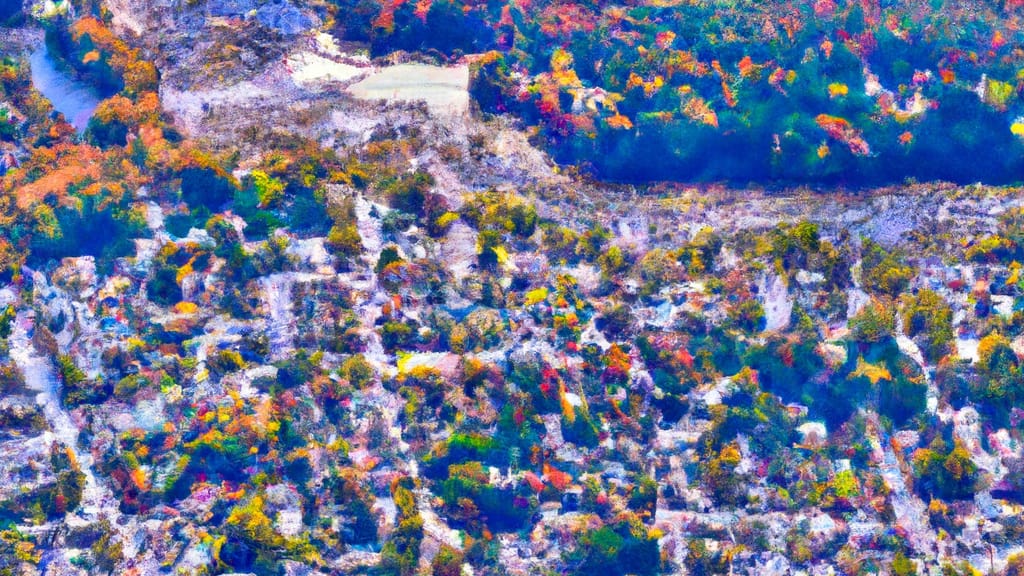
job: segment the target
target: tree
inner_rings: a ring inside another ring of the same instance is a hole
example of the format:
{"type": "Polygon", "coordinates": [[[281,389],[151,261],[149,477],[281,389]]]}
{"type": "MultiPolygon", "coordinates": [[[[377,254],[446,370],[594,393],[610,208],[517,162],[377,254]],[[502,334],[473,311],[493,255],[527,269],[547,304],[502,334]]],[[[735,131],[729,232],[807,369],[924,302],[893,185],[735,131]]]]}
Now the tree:
{"type": "Polygon", "coordinates": [[[576,246],[576,253],[586,261],[592,262],[598,259],[604,252],[604,246],[611,237],[611,232],[602,226],[595,226],[588,229],[580,236],[576,246]]]}
{"type": "Polygon", "coordinates": [[[884,303],[878,300],[873,300],[850,320],[850,328],[854,339],[859,342],[874,344],[880,343],[892,337],[895,330],[895,319],[894,312],[884,303]]]}
{"type": "Polygon", "coordinates": [[[902,314],[904,329],[909,336],[916,339],[920,343],[924,355],[930,362],[935,363],[951,351],[954,339],[952,324],[952,310],[949,304],[937,293],[931,290],[925,289],[920,291],[915,295],[905,298],[902,314]]]}
{"type": "Polygon", "coordinates": [[[561,422],[563,435],[565,440],[583,447],[593,448],[597,446],[599,441],[599,434],[596,426],[587,412],[578,407],[572,408],[573,414],[571,419],[564,414],[561,422]]]}
{"type": "Polygon", "coordinates": [[[878,382],[878,412],[887,417],[897,426],[904,426],[911,419],[924,413],[927,402],[927,385],[917,364],[904,355],[900,355],[895,361],[887,361],[886,365],[892,365],[889,378],[884,378],[878,382]]]}
{"type": "Polygon", "coordinates": [[[633,323],[633,314],[631,309],[627,304],[619,303],[611,306],[600,315],[596,320],[597,328],[603,331],[612,339],[619,339],[629,330],[633,323]]]}
{"type": "Polygon", "coordinates": [[[941,438],[937,438],[926,448],[919,449],[912,455],[916,479],[915,486],[923,495],[945,499],[968,499],[973,497],[976,484],[979,478],[977,465],[973,462],[967,450],[958,440],[950,450],[941,438]]]}
{"type": "Polygon", "coordinates": [[[372,366],[362,354],[354,354],[345,360],[339,368],[339,373],[345,378],[354,386],[361,389],[366,387],[372,383],[375,377],[375,372],[372,366]]]}
{"type": "Polygon", "coordinates": [[[264,500],[261,495],[255,495],[246,502],[239,503],[233,507],[225,522],[228,539],[221,551],[222,558],[235,570],[243,570],[272,571],[276,563],[276,559],[286,544],[285,539],[275,531],[272,520],[265,513],[264,500]]]}
{"type": "Polygon", "coordinates": [[[285,188],[284,183],[260,170],[254,170],[249,177],[251,181],[250,185],[254,192],[258,200],[258,207],[262,209],[278,206],[284,197],[285,188]]]}
{"type": "Polygon", "coordinates": [[[598,262],[601,268],[604,281],[614,281],[618,275],[622,274],[628,270],[629,266],[621,249],[617,246],[611,246],[603,255],[598,258],[598,262]]]}
{"type": "Polygon", "coordinates": [[[100,572],[109,574],[113,572],[119,563],[124,559],[123,554],[123,545],[121,541],[113,542],[113,536],[116,531],[107,520],[103,520],[99,526],[100,536],[91,544],[90,549],[97,568],[100,572]]]}
{"type": "Polygon", "coordinates": [[[579,238],[577,233],[571,229],[564,226],[546,224],[541,226],[543,231],[542,240],[542,244],[545,252],[553,261],[564,260],[571,262],[575,260],[577,256],[575,250],[579,238]]]}
{"type": "Polygon", "coordinates": [[[717,573],[716,566],[718,563],[718,554],[708,549],[706,542],[703,538],[694,538],[689,541],[687,548],[687,554],[684,562],[689,573],[695,576],[710,576],[717,573]]]}
{"type": "Polygon", "coordinates": [[[531,205],[523,203],[517,203],[511,207],[509,214],[509,218],[512,225],[512,232],[518,236],[525,238],[532,236],[536,229],[538,218],[535,208],[531,205]]]}
{"type": "Polygon", "coordinates": [[[609,574],[616,573],[616,567],[618,563],[618,554],[625,540],[610,527],[605,526],[586,536],[581,542],[585,547],[587,555],[579,574],[609,574]]]}
{"type": "Polygon", "coordinates": [[[381,251],[374,269],[375,273],[379,274],[384,268],[393,263],[405,261],[400,256],[397,246],[392,245],[388,245],[381,251]]]}
{"type": "Polygon", "coordinates": [[[73,358],[68,355],[62,354],[57,357],[57,370],[62,384],[61,391],[62,401],[69,406],[75,406],[86,403],[93,403],[100,402],[109,396],[112,392],[112,384],[90,380],[85,373],[76,364],[73,358]]]}
{"type": "Polygon", "coordinates": [[[411,479],[406,477],[396,480],[392,485],[392,497],[398,510],[397,521],[397,526],[381,552],[381,566],[401,576],[410,576],[416,572],[419,556],[420,546],[423,536],[423,521],[416,506],[415,497],[411,489],[411,479]]]}
{"type": "Polygon", "coordinates": [[[478,264],[483,269],[493,269],[499,264],[499,252],[502,248],[501,236],[499,232],[492,230],[484,230],[479,233],[478,240],[478,264]]]}
{"type": "Polygon", "coordinates": [[[869,239],[864,239],[861,272],[861,276],[864,286],[870,290],[891,296],[896,297],[906,290],[915,273],[914,269],[906,262],[904,254],[900,250],[887,251],[879,244],[869,239]]]}
{"type": "Polygon", "coordinates": [[[16,317],[16,312],[13,306],[9,304],[0,314],[0,341],[5,340],[10,337],[12,330],[13,323],[16,317]]]}
{"type": "Polygon", "coordinates": [[[907,558],[901,550],[895,554],[892,564],[892,572],[893,576],[915,576],[918,574],[916,564],[907,558]]]}
{"type": "Polygon", "coordinates": [[[1008,576],[1024,576],[1024,553],[1017,553],[1010,556],[1007,560],[1007,565],[1005,575],[1008,576]]]}
{"type": "Polygon", "coordinates": [[[326,242],[327,247],[331,249],[333,253],[341,258],[343,262],[347,262],[359,256],[363,250],[362,240],[357,227],[354,223],[346,223],[342,224],[335,224],[330,230],[327,237],[326,242]]]}
{"type": "Polygon", "coordinates": [[[385,322],[381,329],[381,337],[383,346],[386,350],[390,351],[407,346],[415,338],[412,328],[404,323],[396,321],[385,322]]]}
{"type": "Polygon", "coordinates": [[[997,332],[993,332],[982,338],[978,347],[979,360],[977,364],[980,377],[973,380],[971,384],[971,395],[982,402],[981,411],[993,419],[996,424],[1003,426],[1009,424],[1012,407],[1017,406],[1024,400],[1024,371],[1008,339],[997,332]]]}
{"type": "Polygon", "coordinates": [[[216,353],[211,355],[207,361],[209,368],[214,374],[222,375],[239,370],[246,365],[240,353],[233,350],[221,350],[216,353]]]}
{"type": "Polygon", "coordinates": [[[729,309],[729,317],[739,329],[749,332],[757,332],[763,330],[765,326],[765,313],[762,305],[755,299],[746,299],[729,309]]]}
{"type": "Polygon", "coordinates": [[[440,549],[435,556],[431,564],[432,572],[433,576],[461,576],[462,572],[463,554],[457,550],[443,543],[440,549]]]}
{"type": "Polygon", "coordinates": [[[728,444],[716,455],[709,460],[702,478],[702,482],[707,488],[715,500],[726,506],[735,506],[742,503],[746,494],[746,483],[741,476],[735,471],[741,461],[741,457],[738,447],[733,444],[728,444]]]}
{"type": "Polygon", "coordinates": [[[419,216],[423,213],[424,204],[429,191],[434,185],[434,178],[427,172],[419,170],[411,174],[404,174],[386,184],[384,191],[392,208],[419,216]]]}
{"type": "Polygon", "coordinates": [[[210,166],[192,166],[180,171],[182,199],[190,206],[195,207],[202,206],[212,211],[216,211],[224,204],[233,198],[238,186],[234,179],[221,168],[210,166]]]}

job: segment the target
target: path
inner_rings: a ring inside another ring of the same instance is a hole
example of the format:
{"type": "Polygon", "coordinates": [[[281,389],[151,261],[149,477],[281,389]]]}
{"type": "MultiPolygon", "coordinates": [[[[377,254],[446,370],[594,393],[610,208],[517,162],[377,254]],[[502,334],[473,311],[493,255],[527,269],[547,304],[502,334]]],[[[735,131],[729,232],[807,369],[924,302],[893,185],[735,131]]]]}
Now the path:
{"type": "Polygon", "coordinates": [[[906,531],[908,544],[919,554],[929,559],[935,559],[937,537],[935,531],[931,528],[926,504],[909,490],[897,456],[892,447],[889,436],[881,427],[875,414],[870,414],[868,418],[868,439],[876,455],[881,454],[878,465],[879,471],[890,492],[890,497],[897,525],[906,531]]]}
{"type": "Polygon", "coordinates": [[[79,431],[61,405],[58,381],[55,368],[49,359],[39,354],[32,343],[28,331],[35,321],[26,311],[18,312],[15,328],[9,340],[11,357],[23,374],[28,388],[37,392],[37,400],[57,440],[72,452],[86,481],[80,508],[80,516],[87,521],[94,521],[104,516],[114,517],[119,515],[117,500],[109,488],[97,478],[93,470],[93,457],[89,451],[80,451],[78,443],[79,431]]]}

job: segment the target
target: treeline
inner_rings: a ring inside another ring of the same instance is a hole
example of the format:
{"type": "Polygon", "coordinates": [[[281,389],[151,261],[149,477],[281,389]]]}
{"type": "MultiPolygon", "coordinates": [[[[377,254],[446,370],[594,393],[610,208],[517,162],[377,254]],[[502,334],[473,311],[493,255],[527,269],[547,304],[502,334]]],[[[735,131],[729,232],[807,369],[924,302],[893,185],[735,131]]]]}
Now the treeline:
{"type": "Polygon", "coordinates": [[[585,165],[600,177],[629,181],[671,180],[875,185],[912,179],[999,183],[1017,182],[1024,164],[1024,123],[1020,123],[1021,60],[1019,32],[1009,25],[1020,8],[976,2],[919,9],[909,3],[828,1],[796,6],[776,2],[696,3],[672,7],[575,3],[376,2],[347,0],[337,3],[345,13],[358,15],[338,25],[346,37],[370,42],[376,55],[399,49],[455,55],[492,49],[474,65],[471,91],[484,112],[510,112],[543,129],[540,138],[561,163],[585,165]]]}

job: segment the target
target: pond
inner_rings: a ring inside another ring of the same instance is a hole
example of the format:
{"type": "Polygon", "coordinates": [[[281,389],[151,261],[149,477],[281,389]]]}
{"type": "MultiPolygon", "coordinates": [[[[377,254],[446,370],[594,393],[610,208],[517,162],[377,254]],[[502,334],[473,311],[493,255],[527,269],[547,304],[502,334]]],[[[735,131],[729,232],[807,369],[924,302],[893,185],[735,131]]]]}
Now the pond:
{"type": "Polygon", "coordinates": [[[50,100],[56,110],[62,113],[67,120],[80,132],[84,131],[90,118],[100,101],[99,95],[92,86],[76,80],[60,67],[50,54],[44,41],[30,56],[31,79],[35,88],[50,100]]]}

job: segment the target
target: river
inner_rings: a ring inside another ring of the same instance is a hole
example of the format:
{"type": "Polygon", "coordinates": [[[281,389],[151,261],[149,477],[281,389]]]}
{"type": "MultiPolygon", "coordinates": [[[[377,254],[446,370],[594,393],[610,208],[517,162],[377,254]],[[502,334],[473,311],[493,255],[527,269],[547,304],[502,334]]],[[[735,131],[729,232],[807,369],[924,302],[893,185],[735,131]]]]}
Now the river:
{"type": "Polygon", "coordinates": [[[39,47],[30,55],[31,80],[35,88],[50,100],[56,110],[62,113],[67,120],[80,132],[84,131],[90,118],[100,101],[100,97],[92,86],[76,80],[60,68],[51,55],[45,42],[41,42],[39,47]]]}

